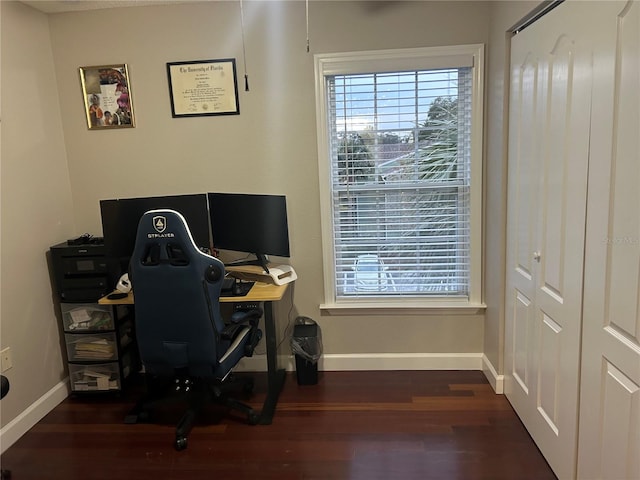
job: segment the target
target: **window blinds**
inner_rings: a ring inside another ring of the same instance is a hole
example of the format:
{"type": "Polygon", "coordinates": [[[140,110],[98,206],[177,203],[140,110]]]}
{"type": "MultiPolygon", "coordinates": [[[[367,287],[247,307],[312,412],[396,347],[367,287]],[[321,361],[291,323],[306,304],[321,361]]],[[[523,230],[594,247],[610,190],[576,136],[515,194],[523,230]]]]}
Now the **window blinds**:
{"type": "Polygon", "coordinates": [[[472,79],[471,67],[326,76],[331,158],[331,186],[336,298],[420,296],[468,297],[470,269],[470,186],[472,79]]]}

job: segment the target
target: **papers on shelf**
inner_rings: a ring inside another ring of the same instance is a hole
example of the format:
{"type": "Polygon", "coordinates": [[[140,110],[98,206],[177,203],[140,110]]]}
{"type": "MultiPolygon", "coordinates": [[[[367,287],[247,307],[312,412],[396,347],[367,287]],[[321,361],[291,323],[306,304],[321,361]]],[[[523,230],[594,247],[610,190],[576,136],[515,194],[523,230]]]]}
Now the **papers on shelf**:
{"type": "Polygon", "coordinates": [[[88,309],[84,308],[78,308],[70,311],[69,313],[71,317],[73,324],[83,323],[89,321],[91,317],[88,309]]]}
{"type": "Polygon", "coordinates": [[[77,359],[90,360],[108,360],[113,358],[115,354],[115,343],[104,338],[84,337],[74,342],[76,360],[77,359]]]}
{"type": "Polygon", "coordinates": [[[94,329],[92,330],[108,329],[112,328],[112,318],[109,312],[101,309],[93,309],[85,307],[79,307],[68,312],[71,320],[68,329],[71,330],[85,330],[94,329]]]}
{"type": "Polygon", "coordinates": [[[73,384],[73,390],[78,391],[105,390],[115,390],[119,389],[119,383],[117,377],[117,373],[97,366],[93,367],[88,367],[73,375],[74,379],[73,384]]]}

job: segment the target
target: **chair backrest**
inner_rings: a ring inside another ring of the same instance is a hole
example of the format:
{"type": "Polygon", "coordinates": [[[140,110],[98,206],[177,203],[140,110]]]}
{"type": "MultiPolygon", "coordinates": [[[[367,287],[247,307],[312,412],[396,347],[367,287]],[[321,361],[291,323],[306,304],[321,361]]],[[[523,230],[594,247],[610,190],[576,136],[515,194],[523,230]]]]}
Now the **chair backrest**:
{"type": "Polygon", "coordinates": [[[140,356],[146,372],[156,375],[173,375],[180,371],[193,376],[212,377],[224,350],[220,348],[220,333],[224,327],[219,307],[219,297],[225,273],[223,262],[202,252],[195,244],[185,219],[179,212],[167,209],[147,211],[141,218],[138,227],[134,251],[130,263],[130,275],[134,293],[136,332],[140,356]]]}

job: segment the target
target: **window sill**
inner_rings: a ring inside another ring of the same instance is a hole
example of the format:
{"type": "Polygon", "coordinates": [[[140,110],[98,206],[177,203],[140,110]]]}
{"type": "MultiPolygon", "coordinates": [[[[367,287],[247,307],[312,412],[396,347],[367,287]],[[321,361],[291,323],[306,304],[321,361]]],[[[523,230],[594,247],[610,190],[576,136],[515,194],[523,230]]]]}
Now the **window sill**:
{"type": "Polygon", "coordinates": [[[401,304],[396,304],[388,302],[382,303],[368,302],[320,304],[319,307],[322,315],[390,315],[394,314],[413,315],[474,315],[485,312],[486,305],[482,303],[478,304],[471,304],[467,302],[439,302],[423,303],[406,301],[401,304]]]}

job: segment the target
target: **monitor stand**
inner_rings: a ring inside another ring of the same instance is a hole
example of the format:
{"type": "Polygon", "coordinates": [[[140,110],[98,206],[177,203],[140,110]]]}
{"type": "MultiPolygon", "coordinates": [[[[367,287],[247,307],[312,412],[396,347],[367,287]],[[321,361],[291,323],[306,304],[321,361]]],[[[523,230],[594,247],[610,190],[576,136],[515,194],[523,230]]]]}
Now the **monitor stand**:
{"type": "Polygon", "coordinates": [[[267,256],[263,254],[259,254],[255,253],[256,259],[252,260],[240,261],[228,263],[224,266],[230,267],[241,266],[253,265],[262,267],[262,268],[266,274],[270,274],[268,267],[269,262],[267,256]]]}
{"type": "Polygon", "coordinates": [[[251,265],[246,263],[243,265],[236,264],[227,266],[226,270],[235,276],[245,279],[259,281],[265,283],[272,283],[276,285],[283,285],[297,280],[297,274],[291,265],[270,265],[268,272],[259,265],[251,265]]]}

